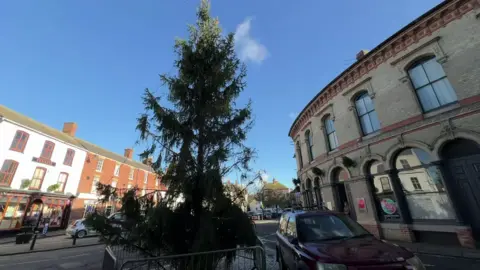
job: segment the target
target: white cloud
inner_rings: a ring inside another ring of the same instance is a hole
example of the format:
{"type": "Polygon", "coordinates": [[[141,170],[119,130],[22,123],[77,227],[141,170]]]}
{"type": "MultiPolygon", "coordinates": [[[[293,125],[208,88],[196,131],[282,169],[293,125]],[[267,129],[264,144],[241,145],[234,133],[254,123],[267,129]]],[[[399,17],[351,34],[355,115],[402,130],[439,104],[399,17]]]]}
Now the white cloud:
{"type": "Polygon", "coordinates": [[[266,173],[262,173],[261,176],[261,180],[264,181],[268,181],[268,180],[270,176],[266,173]]]}
{"type": "Polygon", "coordinates": [[[237,26],[235,33],[235,40],[237,52],[241,60],[246,62],[249,61],[259,64],[263,62],[267,58],[269,54],[267,48],[262,44],[253,38],[250,34],[251,23],[252,19],[247,17],[242,23],[237,26]]]}
{"type": "Polygon", "coordinates": [[[293,120],[296,119],[296,118],[298,114],[299,113],[291,112],[290,112],[288,116],[290,118],[293,120]]]}

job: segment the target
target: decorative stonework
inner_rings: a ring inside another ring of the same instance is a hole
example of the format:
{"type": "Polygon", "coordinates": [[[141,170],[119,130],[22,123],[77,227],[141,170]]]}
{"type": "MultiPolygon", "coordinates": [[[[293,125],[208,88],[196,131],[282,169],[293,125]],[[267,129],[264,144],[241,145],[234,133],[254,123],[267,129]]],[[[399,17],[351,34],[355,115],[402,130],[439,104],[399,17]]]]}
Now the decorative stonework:
{"type": "Polygon", "coordinates": [[[339,78],[333,81],[323,89],[321,94],[303,111],[291,128],[289,136],[293,138],[301,130],[312,115],[316,115],[329,101],[339,93],[348,88],[367,73],[375,69],[381,64],[390,59],[422,39],[431,35],[432,33],[451,22],[461,18],[466,13],[480,6],[477,0],[455,0],[448,1],[431,15],[426,17],[411,27],[393,37],[391,41],[379,48],[374,50],[348,68],[339,78]]]}

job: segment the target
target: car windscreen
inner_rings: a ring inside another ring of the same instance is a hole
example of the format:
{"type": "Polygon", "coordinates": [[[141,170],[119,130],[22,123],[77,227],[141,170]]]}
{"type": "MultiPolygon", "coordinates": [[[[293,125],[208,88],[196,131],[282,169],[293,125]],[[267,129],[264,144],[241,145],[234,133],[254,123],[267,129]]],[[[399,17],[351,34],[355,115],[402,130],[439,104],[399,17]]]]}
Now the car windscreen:
{"type": "Polygon", "coordinates": [[[371,234],[353,220],[346,216],[340,215],[339,216],[333,215],[316,215],[314,216],[297,217],[297,232],[299,240],[303,242],[314,242],[338,239],[352,238],[371,234]]]}

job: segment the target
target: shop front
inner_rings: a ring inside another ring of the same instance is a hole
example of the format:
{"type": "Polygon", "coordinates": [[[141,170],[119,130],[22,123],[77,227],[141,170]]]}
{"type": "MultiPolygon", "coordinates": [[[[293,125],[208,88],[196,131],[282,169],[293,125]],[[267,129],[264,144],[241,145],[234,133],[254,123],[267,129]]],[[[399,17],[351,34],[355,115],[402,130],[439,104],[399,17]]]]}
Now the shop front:
{"type": "Polygon", "coordinates": [[[19,230],[24,226],[37,226],[41,228],[48,223],[50,228],[65,228],[68,222],[72,200],[71,196],[61,194],[32,192],[23,190],[0,190],[0,231],[12,231],[19,230]]]}

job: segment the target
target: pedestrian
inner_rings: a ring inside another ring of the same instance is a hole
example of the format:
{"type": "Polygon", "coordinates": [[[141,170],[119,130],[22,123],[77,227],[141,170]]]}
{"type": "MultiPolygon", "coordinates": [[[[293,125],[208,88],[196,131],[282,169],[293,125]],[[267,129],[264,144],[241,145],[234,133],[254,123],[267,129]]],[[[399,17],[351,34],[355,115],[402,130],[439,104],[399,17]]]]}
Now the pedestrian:
{"type": "Polygon", "coordinates": [[[49,219],[47,218],[45,218],[44,221],[44,227],[42,232],[42,236],[46,237],[47,235],[49,223],[49,219]]]}

